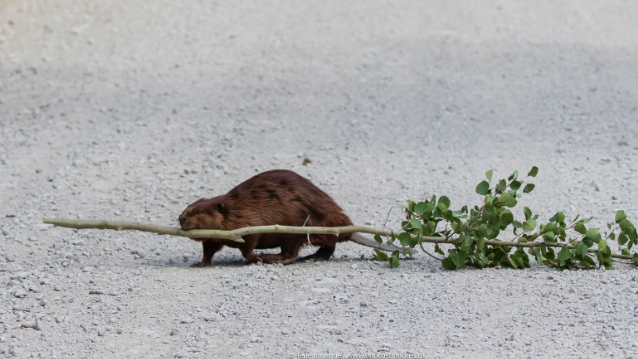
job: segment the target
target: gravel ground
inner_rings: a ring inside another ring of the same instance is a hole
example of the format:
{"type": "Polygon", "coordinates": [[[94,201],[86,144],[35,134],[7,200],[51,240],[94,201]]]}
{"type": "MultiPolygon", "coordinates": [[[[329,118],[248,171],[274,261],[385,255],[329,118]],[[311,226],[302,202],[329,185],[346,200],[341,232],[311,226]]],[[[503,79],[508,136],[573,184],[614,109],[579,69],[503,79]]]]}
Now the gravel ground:
{"type": "Polygon", "coordinates": [[[0,4],[0,313],[0,354],[21,357],[278,357],[302,354],[411,354],[429,358],[466,357],[638,357],[638,270],[622,263],[614,270],[558,272],[535,264],[527,270],[442,270],[439,262],[421,253],[394,271],[385,263],[373,263],[371,250],[351,243],[339,244],[332,261],[285,266],[245,264],[238,250],[223,249],[210,268],[188,268],[199,259],[201,245],[190,240],[142,233],[53,228],[42,224],[43,217],[130,220],[175,225],[178,214],[195,199],[221,194],[256,173],[273,168],[291,169],[310,179],[336,199],[356,223],[381,227],[391,207],[387,228],[397,228],[401,219],[396,204],[434,194],[450,196],[454,208],[480,202],[473,189],[489,168],[500,176],[539,165],[536,192],[520,201],[546,220],[558,210],[590,216],[602,227],[620,207],[636,222],[638,150],[638,25],[638,3],[629,1],[440,1],[154,1],[3,0],[0,4]]]}

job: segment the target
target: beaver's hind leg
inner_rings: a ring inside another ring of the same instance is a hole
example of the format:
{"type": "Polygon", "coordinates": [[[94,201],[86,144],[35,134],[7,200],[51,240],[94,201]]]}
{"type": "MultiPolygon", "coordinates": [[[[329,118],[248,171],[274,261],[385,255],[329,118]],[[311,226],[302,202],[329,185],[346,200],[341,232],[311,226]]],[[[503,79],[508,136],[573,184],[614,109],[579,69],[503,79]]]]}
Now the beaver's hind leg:
{"type": "Polygon", "coordinates": [[[297,259],[300,248],[302,247],[305,241],[305,236],[289,236],[293,238],[286,238],[282,243],[280,247],[282,252],[278,254],[260,254],[259,256],[264,263],[280,263],[286,265],[293,263],[297,259]]]}
{"type": "Polygon", "coordinates": [[[317,252],[311,255],[300,258],[301,261],[312,260],[329,260],[330,258],[333,254],[335,250],[335,245],[322,245],[317,251],[317,252]]]}

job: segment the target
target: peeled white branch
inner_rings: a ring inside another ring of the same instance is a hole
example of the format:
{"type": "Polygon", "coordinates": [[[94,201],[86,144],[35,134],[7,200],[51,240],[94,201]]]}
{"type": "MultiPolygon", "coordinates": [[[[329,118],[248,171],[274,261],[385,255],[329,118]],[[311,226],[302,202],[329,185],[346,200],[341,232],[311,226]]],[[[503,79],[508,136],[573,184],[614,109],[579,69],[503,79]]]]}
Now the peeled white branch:
{"type": "MultiPolygon", "coordinates": [[[[216,238],[232,240],[241,243],[245,242],[240,238],[244,235],[262,233],[322,234],[332,234],[337,236],[341,233],[365,233],[383,236],[390,236],[393,231],[360,226],[326,227],[303,227],[272,225],[241,228],[229,231],[219,230],[196,230],[184,231],[179,228],[152,224],[124,221],[84,220],[62,219],[57,218],[53,219],[44,218],[44,223],[62,227],[81,229],[101,229],[124,230],[134,230],[169,235],[193,238],[216,238]]],[[[519,242],[507,241],[485,240],[484,245],[520,247],[538,247],[543,243],[548,247],[558,247],[567,246],[572,249],[570,244],[545,242],[519,242]]],[[[422,237],[423,242],[434,243],[455,244],[457,240],[453,238],[431,237],[422,237]]],[[[627,259],[632,259],[632,256],[626,255],[612,254],[612,258],[627,259]]],[[[594,248],[588,251],[595,252],[594,248]]]]}

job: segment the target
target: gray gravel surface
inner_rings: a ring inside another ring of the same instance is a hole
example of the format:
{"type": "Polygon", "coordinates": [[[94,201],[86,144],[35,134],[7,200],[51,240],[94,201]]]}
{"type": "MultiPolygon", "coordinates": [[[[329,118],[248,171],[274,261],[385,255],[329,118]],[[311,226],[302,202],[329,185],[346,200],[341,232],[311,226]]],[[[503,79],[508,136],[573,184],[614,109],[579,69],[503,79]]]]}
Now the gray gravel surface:
{"type": "Polygon", "coordinates": [[[131,232],[60,229],[41,224],[43,217],[130,220],[174,225],[181,210],[197,198],[221,194],[256,173],[273,168],[289,168],[307,177],[335,198],[356,223],[381,227],[391,207],[387,228],[399,227],[397,204],[435,194],[450,196],[454,208],[480,201],[473,189],[488,168],[500,176],[539,165],[536,192],[520,201],[546,220],[558,210],[590,216],[601,227],[622,207],[635,222],[638,157],[638,25],[638,3],[630,1],[376,1],[123,1],[4,0],[0,6],[0,354],[21,357],[279,357],[300,354],[412,354],[427,357],[638,357],[637,269],[621,263],[616,270],[558,272],[534,264],[531,269],[443,271],[437,261],[421,253],[395,270],[372,260],[371,250],[351,243],[339,245],[332,261],[285,266],[245,264],[238,250],[225,249],[215,257],[213,268],[189,269],[199,258],[201,245],[186,239],[131,232]]]}

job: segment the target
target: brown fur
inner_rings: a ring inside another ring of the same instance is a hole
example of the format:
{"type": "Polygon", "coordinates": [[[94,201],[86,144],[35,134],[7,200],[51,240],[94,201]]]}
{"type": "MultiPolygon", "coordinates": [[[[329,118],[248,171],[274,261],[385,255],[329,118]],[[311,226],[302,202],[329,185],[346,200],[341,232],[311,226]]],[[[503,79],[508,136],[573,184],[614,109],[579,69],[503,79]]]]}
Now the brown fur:
{"type": "MultiPolygon", "coordinates": [[[[289,170],[272,170],[257,175],[240,184],[224,195],[208,199],[201,199],[188,206],[178,218],[183,230],[200,229],[209,229],[230,230],[252,226],[272,225],[301,226],[323,226],[328,227],[353,225],[349,218],[331,197],[303,177],[289,170]]],[[[323,234],[311,234],[309,243],[306,234],[286,234],[264,233],[243,236],[244,244],[224,239],[192,239],[203,242],[203,257],[201,262],[195,265],[200,267],[211,265],[213,255],[225,245],[239,249],[246,260],[273,263],[291,264],[298,256],[298,252],[303,245],[310,244],[320,246],[315,254],[305,258],[328,259],[334,253],[336,243],[350,239],[351,233],[345,233],[338,236],[323,234]],[[277,248],[281,247],[281,254],[254,254],[253,249],[277,248]]]]}

